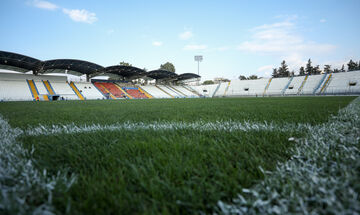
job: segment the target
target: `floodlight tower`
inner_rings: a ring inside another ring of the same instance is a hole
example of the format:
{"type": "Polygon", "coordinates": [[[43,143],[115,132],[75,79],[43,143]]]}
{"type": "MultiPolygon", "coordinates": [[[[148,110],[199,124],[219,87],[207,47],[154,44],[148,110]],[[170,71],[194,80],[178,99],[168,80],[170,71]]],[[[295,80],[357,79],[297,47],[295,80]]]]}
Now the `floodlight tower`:
{"type": "MultiPolygon", "coordinates": [[[[194,57],[194,60],[198,62],[198,76],[199,74],[199,65],[202,60],[203,60],[203,56],[202,55],[198,55],[194,57]]],[[[198,80],[198,84],[199,86],[199,82],[198,80]]]]}

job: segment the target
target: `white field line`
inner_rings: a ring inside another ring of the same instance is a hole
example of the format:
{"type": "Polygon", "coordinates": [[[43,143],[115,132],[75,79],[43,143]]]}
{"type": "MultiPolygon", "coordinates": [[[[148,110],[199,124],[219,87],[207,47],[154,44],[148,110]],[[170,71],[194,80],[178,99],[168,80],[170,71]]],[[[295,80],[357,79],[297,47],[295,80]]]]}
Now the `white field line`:
{"type": "Polygon", "coordinates": [[[73,177],[68,178],[63,174],[58,173],[56,177],[48,177],[46,170],[40,172],[34,167],[32,159],[31,159],[33,151],[30,152],[22,148],[21,144],[16,141],[16,138],[24,132],[18,129],[12,129],[6,120],[5,121],[0,114],[0,198],[0,212],[7,214],[46,214],[50,215],[55,213],[55,209],[52,204],[52,198],[54,190],[58,187],[62,187],[62,192],[66,192],[74,182],[75,178],[73,177]],[[30,160],[26,158],[30,156],[30,160]]]}
{"type": "Polygon", "coordinates": [[[360,176],[359,172],[360,166],[360,96],[348,106],[340,111],[338,115],[330,118],[328,122],[322,125],[313,126],[306,137],[296,141],[297,146],[294,151],[291,159],[285,163],[279,164],[273,172],[263,171],[265,179],[258,184],[248,189],[243,189],[241,194],[230,203],[227,203],[219,201],[217,209],[219,214],[360,214],[360,199],[359,190],[360,176]]]}
{"type": "Polygon", "coordinates": [[[24,135],[31,136],[61,134],[69,134],[86,132],[105,131],[113,131],[126,130],[130,131],[141,130],[166,131],[185,130],[187,129],[199,131],[220,131],[224,132],[243,131],[271,131],[278,132],[301,131],[306,132],[312,127],[308,124],[287,124],[285,123],[281,125],[273,123],[240,122],[228,121],[208,122],[198,121],[193,123],[179,122],[153,122],[149,123],[135,122],[127,122],[108,125],[92,124],[94,125],[85,125],[79,126],[74,124],[62,125],[43,126],[41,125],[37,127],[24,130],[24,135]]]}

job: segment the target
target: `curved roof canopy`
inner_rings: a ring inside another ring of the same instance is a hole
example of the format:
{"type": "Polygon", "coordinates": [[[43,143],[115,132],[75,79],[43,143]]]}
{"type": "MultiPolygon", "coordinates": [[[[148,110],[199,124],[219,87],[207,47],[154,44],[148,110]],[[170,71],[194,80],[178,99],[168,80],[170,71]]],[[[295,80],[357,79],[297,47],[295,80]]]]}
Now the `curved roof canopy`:
{"type": "Polygon", "coordinates": [[[90,62],[81,60],[71,59],[58,59],[43,61],[23,55],[15,53],[0,51],[0,68],[12,70],[20,72],[27,72],[31,70],[36,74],[39,73],[60,73],[66,71],[71,74],[78,74],[82,75],[85,74],[89,77],[94,77],[94,76],[106,73],[113,74],[129,79],[133,79],[143,77],[147,77],[158,80],[162,79],[179,81],[188,79],[197,78],[201,77],[192,73],[185,73],[178,76],[176,73],[165,70],[158,69],[147,72],[144,70],[136,67],[130,66],[119,65],[111,66],[104,68],[103,66],[90,62]]]}
{"type": "Polygon", "coordinates": [[[113,66],[110,66],[105,68],[104,71],[105,73],[109,73],[118,75],[123,77],[128,78],[140,77],[145,76],[146,73],[145,70],[135,67],[131,66],[117,65],[113,66]]]}
{"type": "Polygon", "coordinates": [[[0,51],[0,67],[4,69],[8,69],[13,70],[20,72],[27,72],[31,70],[35,72],[39,71],[41,65],[41,61],[37,59],[23,55],[15,53],[0,51]]]}
{"type": "Polygon", "coordinates": [[[97,64],[86,61],[71,59],[56,59],[54,60],[43,61],[42,64],[41,72],[52,73],[57,72],[61,70],[65,70],[74,71],[78,73],[84,74],[88,74],[87,75],[101,72],[101,71],[105,68],[97,64]]]}
{"type": "Polygon", "coordinates": [[[160,70],[153,70],[148,72],[146,76],[157,80],[160,79],[167,79],[176,78],[178,75],[176,73],[165,70],[164,70],[158,69],[160,70]]]}
{"type": "Polygon", "coordinates": [[[184,73],[180,75],[178,75],[177,80],[178,81],[186,80],[191,79],[199,78],[202,77],[198,75],[193,73],[184,73]]]}

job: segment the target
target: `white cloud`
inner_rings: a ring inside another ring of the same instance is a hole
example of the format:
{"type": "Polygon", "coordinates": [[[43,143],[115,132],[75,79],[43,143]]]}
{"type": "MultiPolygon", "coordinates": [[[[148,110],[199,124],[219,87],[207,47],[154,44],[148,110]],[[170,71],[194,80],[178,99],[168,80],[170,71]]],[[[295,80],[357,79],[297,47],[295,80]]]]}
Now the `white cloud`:
{"type": "Polygon", "coordinates": [[[184,32],[180,34],[179,33],[179,38],[183,40],[187,40],[191,38],[192,36],[193,38],[193,35],[191,31],[186,31],[184,32]]]}
{"type": "Polygon", "coordinates": [[[256,27],[252,29],[253,33],[252,40],[246,41],[239,45],[238,49],[243,51],[247,51],[264,54],[273,54],[286,55],[296,53],[326,53],[334,50],[335,46],[331,44],[324,44],[318,43],[311,41],[307,41],[296,31],[295,24],[288,21],[269,24],[267,24],[256,27]]]}
{"type": "Polygon", "coordinates": [[[59,7],[58,6],[52,3],[47,1],[35,0],[32,3],[32,5],[38,8],[49,10],[55,10],[59,7]]]}
{"type": "Polygon", "coordinates": [[[324,19],[320,19],[321,24],[322,23],[325,23],[327,20],[323,18],[324,19]]]}
{"type": "Polygon", "coordinates": [[[308,40],[307,40],[302,36],[294,22],[286,21],[262,25],[251,29],[252,34],[251,39],[240,44],[237,48],[239,50],[264,55],[262,54],[271,55],[277,57],[281,60],[286,60],[290,68],[296,70],[305,63],[309,57],[322,56],[335,50],[336,46],[330,44],[320,43],[308,40]]]}
{"type": "Polygon", "coordinates": [[[187,50],[203,50],[207,49],[207,45],[187,45],[182,49],[187,50]]]}
{"type": "Polygon", "coordinates": [[[97,21],[97,19],[96,14],[83,9],[82,10],[74,9],[68,9],[64,8],[63,11],[66,14],[74,21],[79,22],[89,23],[90,24],[96,21],[97,21]]]}
{"type": "Polygon", "coordinates": [[[107,35],[108,33],[109,35],[114,33],[116,31],[114,29],[110,29],[107,31],[107,35]]]}
{"type": "Polygon", "coordinates": [[[155,41],[151,43],[153,44],[151,45],[158,47],[163,45],[163,43],[159,41],[155,41]]]}

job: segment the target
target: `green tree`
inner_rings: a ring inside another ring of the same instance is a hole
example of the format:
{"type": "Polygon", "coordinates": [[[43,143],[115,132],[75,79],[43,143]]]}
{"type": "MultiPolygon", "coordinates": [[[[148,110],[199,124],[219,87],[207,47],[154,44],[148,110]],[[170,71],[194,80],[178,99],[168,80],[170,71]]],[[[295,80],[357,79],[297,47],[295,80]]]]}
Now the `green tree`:
{"type": "Polygon", "coordinates": [[[279,66],[278,71],[279,77],[288,77],[290,75],[288,67],[285,61],[286,60],[283,60],[280,67],[279,66]]]}
{"type": "Polygon", "coordinates": [[[258,79],[258,76],[256,75],[252,75],[248,77],[248,80],[254,80],[258,79]]]}
{"type": "Polygon", "coordinates": [[[175,72],[175,67],[172,63],[168,62],[164,63],[166,64],[161,64],[160,67],[160,69],[165,70],[172,72],[176,73],[175,72]]]}
{"type": "Polygon", "coordinates": [[[203,82],[203,85],[209,85],[214,84],[214,81],[210,80],[207,80],[203,82]]]}
{"type": "Polygon", "coordinates": [[[314,67],[313,68],[311,75],[312,74],[320,74],[321,73],[320,66],[318,65],[314,67]]]}
{"type": "Polygon", "coordinates": [[[306,65],[305,74],[311,75],[313,70],[311,59],[309,59],[307,64],[306,65]]]}
{"type": "Polygon", "coordinates": [[[305,74],[305,70],[303,66],[301,66],[299,70],[299,74],[300,76],[304,76],[305,74]]]}
{"type": "Polygon", "coordinates": [[[347,63],[348,67],[348,71],[353,71],[358,69],[358,67],[357,63],[351,60],[350,60],[348,64],[347,63]]]}
{"type": "Polygon", "coordinates": [[[279,74],[276,68],[273,68],[272,78],[273,76],[273,78],[277,78],[279,75],[279,74]]]}
{"type": "Polygon", "coordinates": [[[327,73],[331,73],[331,65],[324,65],[324,72],[327,73]]]}
{"type": "Polygon", "coordinates": [[[131,64],[123,61],[119,63],[119,65],[126,66],[132,66],[132,64],[131,64]]]}
{"type": "Polygon", "coordinates": [[[247,80],[247,78],[245,76],[241,75],[239,77],[240,80],[247,80]]]}
{"type": "MultiPolygon", "coordinates": [[[[341,68],[340,72],[345,72],[344,63],[341,68]]],[[[353,70],[348,70],[351,71],[353,70]]]]}

